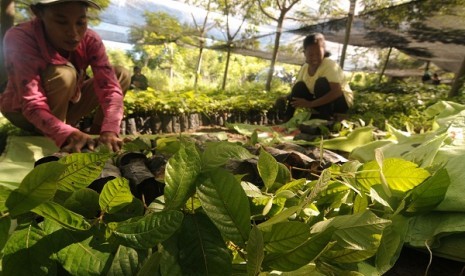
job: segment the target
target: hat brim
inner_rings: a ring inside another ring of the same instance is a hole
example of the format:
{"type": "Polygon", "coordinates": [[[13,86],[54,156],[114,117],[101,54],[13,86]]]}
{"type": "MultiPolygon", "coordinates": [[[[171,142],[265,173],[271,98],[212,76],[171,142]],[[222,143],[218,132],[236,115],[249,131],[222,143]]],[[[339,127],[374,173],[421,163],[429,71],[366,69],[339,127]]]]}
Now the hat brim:
{"type": "Polygon", "coordinates": [[[41,0],[39,1],[38,1],[34,4],[47,5],[51,5],[68,2],[80,2],[88,4],[91,7],[96,9],[101,10],[101,7],[97,4],[94,2],[90,0],[41,0]]]}

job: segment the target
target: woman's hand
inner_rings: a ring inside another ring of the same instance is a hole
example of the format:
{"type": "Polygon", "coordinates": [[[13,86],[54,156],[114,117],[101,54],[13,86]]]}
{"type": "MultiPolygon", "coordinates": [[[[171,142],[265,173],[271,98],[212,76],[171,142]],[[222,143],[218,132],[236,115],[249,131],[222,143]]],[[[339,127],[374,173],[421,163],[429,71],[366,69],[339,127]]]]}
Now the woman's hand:
{"type": "Polygon", "coordinates": [[[123,144],[123,140],[119,138],[117,134],[113,132],[103,132],[100,135],[99,139],[98,137],[98,142],[99,146],[101,144],[105,145],[111,150],[115,152],[117,152],[121,150],[123,144]]]}
{"type": "Polygon", "coordinates": [[[303,98],[297,98],[293,97],[291,101],[291,105],[296,108],[313,108],[312,101],[307,100],[303,98]]]}
{"type": "Polygon", "coordinates": [[[76,130],[67,137],[65,144],[61,149],[62,152],[74,153],[78,153],[85,149],[93,151],[97,145],[105,145],[111,150],[115,152],[120,151],[123,144],[122,138],[121,140],[116,133],[112,132],[105,132],[101,133],[97,139],[94,139],[89,135],[83,132],[76,130]]]}
{"type": "Polygon", "coordinates": [[[92,151],[94,150],[96,144],[93,138],[89,135],[85,133],[78,130],[77,130],[73,132],[68,136],[64,145],[61,149],[62,152],[75,153],[79,153],[82,149],[86,148],[92,151]]]}

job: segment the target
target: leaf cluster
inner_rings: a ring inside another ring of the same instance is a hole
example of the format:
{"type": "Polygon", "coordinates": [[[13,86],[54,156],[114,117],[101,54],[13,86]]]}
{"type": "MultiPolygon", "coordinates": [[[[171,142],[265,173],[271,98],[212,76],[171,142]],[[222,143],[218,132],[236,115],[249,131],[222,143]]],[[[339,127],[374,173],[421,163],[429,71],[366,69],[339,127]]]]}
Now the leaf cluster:
{"type": "MultiPolygon", "coordinates": [[[[354,161],[322,167],[313,177],[295,178],[294,170],[286,162],[280,161],[271,149],[260,145],[244,144],[221,141],[200,143],[191,137],[160,137],[155,140],[141,138],[125,144],[125,152],[137,152],[149,156],[158,153],[167,157],[162,180],[164,186],[163,195],[150,202],[135,196],[129,180],[121,176],[108,180],[100,191],[91,189],[91,183],[102,175],[108,163],[117,163],[123,153],[109,153],[104,150],[92,153],[71,154],[54,161],[37,165],[15,190],[0,189],[2,217],[0,221],[2,241],[2,268],[5,275],[63,275],[115,274],[120,275],[210,275],[235,273],[255,275],[261,272],[303,270],[337,274],[354,272],[366,275],[367,270],[384,273],[397,259],[411,217],[429,212],[442,201],[449,182],[448,172],[441,168],[427,170],[410,161],[397,158],[384,158],[379,153],[374,160],[363,163],[354,161]]],[[[313,160],[312,164],[319,166],[323,160],[313,160]]],[[[314,170],[310,167],[305,169],[311,175],[314,170]]]]}
{"type": "Polygon", "coordinates": [[[191,90],[170,92],[167,91],[163,92],[150,89],[146,91],[127,91],[125,98],[125,111],[127,115],[148,114],[158,112],[177,115],[191,113],[200,113],[202,112],[210,114],[235,111],[236,112],[242,112],[257,111],[261,113],[265,113],[274,108],[275,100],[284,95],[284,91],[266,92],[258,88],[252,89],[243,89],[224,91],[211,90],[195,91],[191,90]]]}

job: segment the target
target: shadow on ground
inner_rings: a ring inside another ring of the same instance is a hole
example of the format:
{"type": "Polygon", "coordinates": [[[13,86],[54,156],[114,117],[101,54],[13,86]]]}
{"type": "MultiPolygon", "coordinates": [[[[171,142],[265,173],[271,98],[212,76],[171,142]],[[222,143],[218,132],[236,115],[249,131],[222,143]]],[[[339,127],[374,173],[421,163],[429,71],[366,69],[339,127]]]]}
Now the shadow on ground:
{"type": "Polygon", "coordinates": [[[404,247],[399,258],[393,268],[384,275],[391,276],[441,276],[465,276],[465,263],[451,260],[434,256],[430,266],[428,269],[430,258],[429,254],[412,248],[404,247]]]}

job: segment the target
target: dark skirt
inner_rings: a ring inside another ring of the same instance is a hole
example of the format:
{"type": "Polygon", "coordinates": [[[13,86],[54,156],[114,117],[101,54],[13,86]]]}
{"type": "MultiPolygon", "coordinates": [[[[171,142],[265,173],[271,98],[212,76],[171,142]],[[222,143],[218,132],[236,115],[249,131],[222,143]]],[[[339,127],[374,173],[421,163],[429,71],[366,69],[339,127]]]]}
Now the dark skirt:
{"type": "MultiPolygon", "coordinates": [[[[314,88],[315,93],[311,94],[307,86],[303,81],[299,81],[294,85],[290,94],[287,99],[288,100],[286,110],[285,116],[287,120],[293,117],[295,109],[291,104],[291,98],[303,98],[307,100],[312,101],[321,97],[329,92],[331,88],[327,78],[321,77],[316,80],[314,88]]],[[[349,108],[345,99],[344,94],[334,101],[324,105],[317,107],[313,108],[316,112],[310,117],[313,119],[317,118],[328,120],[332,118],[335,113],[346,113],[349,108]]]]}

